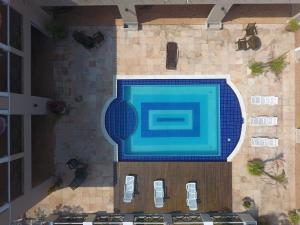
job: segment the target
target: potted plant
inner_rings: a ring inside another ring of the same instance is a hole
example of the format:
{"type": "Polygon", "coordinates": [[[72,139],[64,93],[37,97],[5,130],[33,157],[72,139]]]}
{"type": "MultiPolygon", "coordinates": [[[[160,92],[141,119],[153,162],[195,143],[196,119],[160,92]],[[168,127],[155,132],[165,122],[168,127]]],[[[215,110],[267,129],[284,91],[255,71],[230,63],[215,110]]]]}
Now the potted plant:
{"type": "Polygon", "coordinates": [[[53,113],[57,115],[63,115],[67,114],[67,106],[65,102],[63,101],[58,101],[58,100],[56,101],[52,100],[54,101],[49,101],[47,104],[48,110],[53,113]]]}
{"type": "Polygon", "coordinates": [[[291,210],[293,211],[289,211],[288,214],[288,218],[289,222],[293,225],[297,225],[300,221],[300,217],[296,210],[291,210]]]}
{"type": "Polygon", "coordinates": [[[256,76],[263,74],[265,71],[265,64],[263,62],[253,61],[251,62],[250,62],[249,66],[248,66],[251,72],[251,75],[256,76]]]}
{"type": "Polygon", "coordinates": [[[254,201],[250,197],[246,197],[242,199],[243,203],[243,207],[246,209],[249,209],[254,207],[255,205],[254,201]]]}
{"type": "Polygon", "coordinates": [[[48,32],[52,35],[53,39],[57,40],[66,38],[68,34],[66,30],[64,25],[58,22],[58,21],[53,20],[46,24],[46,28],[48,32]]]}
{"type": "Polygon", "coordinates": [[[294,19],[291,19],[288,23],[286,27],[286,30],[290,32],[296,32],[299,28],[299,24],[298,20],[294,19]]]}
{"type": "Polygon", "coordinates": [[[287,62],[285,61],[285,57],[283,54],[282,56],[278,56],[280,57],[274,59],[269,62],[268,63],[269,68],[271,72],[275,74],[277,76],[279,76],[283,71],[286,67],[287,66],[287,62]]]}
{"type": "Polygon", "coordinates": [[[257,219],[257,225],[269,225],[269,223],[266,216],[259,216],[257,219]]]}

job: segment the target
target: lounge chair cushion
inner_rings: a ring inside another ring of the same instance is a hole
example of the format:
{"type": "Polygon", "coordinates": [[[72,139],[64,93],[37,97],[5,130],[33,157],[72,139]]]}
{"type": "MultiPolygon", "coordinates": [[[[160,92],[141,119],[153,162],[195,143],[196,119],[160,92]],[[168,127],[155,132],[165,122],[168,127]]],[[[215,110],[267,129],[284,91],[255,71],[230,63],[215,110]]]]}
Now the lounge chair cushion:
{"type": "Polygon", "coordinates": [[[167,53],[166,64],[166,68],[170,70],[176,70],[177,66],[178,58],[178,47],[177,43],[173,42],[168,42],[167,45],[167,53]]]}

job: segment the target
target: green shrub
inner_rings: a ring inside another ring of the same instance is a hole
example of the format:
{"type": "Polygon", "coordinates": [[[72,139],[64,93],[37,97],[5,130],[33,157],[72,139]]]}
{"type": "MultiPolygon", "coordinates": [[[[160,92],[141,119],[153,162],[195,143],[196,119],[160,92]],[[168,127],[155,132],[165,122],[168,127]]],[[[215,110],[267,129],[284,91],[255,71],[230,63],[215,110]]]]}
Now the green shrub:
{"type": "Polygon", "coordinates": [[[296,210],[291,210],[293,211],[289,211],[288,214],[288,218],[290,223],[294,225],[297,225],[300,221],[300,217],[298,213],[297,214],[296,210]]]}
{"type": "Polygon", "coordinates": [[[251,75],[256,76],[257,76],[264,73],[264,68],[265,66],[263,62],[259,62],[253,61],[255,62],[251,62],[249,65],[249,69],[251,70],[251,75]]]}
{"type": "Polygon", "coordinates": [[[46,28],[50,34],[51,34],[53,38],[57,40],[59,39],[63,39],[67,37],[67,32],[64,26],[60,23],[56,21],[52,21],[47,24],[46,23],[46,28]]]}
{"type": "Polygon", "coordinates": [[[247,197],[243,198],[243,206],[245,209],[249,209],[254,207],[255,206],[254,199],[253,201],[250,197],[247,197]]]}
{"type": "Polygon", "coordinates": [[[276,175],[272,176],[272,179],[276,181],[277,182],[282,184],[287,183],[288,179],[287,181],[287,178],[285,174],[285,171],[283,170],[281,174],[276,175]]]}
{"type": "Polygon", "coordinates": [[[263,161],[259,159],[255,159],[253,160],[248,162],[247,167],[249,173],[254,176],[262,176],[260,175],[264,174],[264,170],[265,166],[263,161]]]}
{"type": "Polygon", "coordinates": [[[294,32],[298,30],[299,28],[299,24],[298,20],[294,19],[291,19],[288,23],[288,29],[287,27],[288,31],[294,32]]]}
{"type": "Polygon", "coordinates": [[[248,201],[244,201],[243,204],[244,208],[248,209],[251,208],[251,204],[252,206],[251,202],[248,201]]]}
{"type": "Polygon", "coordinates": [[[277,74],[277,76],[281,74],[286,67],[287,66],[287,62],[285,60],[285,56],[281,56],[277,58],[276,58],[269,62],[269,67],[271,72],[273,72],[276,76],[277,74]]]}

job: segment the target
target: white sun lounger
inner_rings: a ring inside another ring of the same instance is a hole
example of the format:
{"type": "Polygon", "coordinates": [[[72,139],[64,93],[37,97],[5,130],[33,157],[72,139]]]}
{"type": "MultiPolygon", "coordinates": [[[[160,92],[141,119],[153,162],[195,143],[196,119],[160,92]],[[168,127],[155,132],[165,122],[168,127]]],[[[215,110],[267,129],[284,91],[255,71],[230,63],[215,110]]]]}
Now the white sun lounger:
{"type": "Polygon", "coordinates": [[[190,182],[186,184],[187,197],[186,201],[187,203],[188,208],[189,206],[189,210],[193,211],[198,209],[197,200],[197,196],[196,183],[194,182],[190,182]]]}
{"type": "Polygon", "coordinates": [[[251,140],[251,146],[254,147],[267,147],[271,148],[278,147],[278,139],[276,138],[259,137],[252,137],[251,140]]]}
{"type": "Polygon", "coordinates": [[[194,211],[198,209],[197,198],[188,197],[187,200],[187,205],[189,208],[189,210],[194,211]]]}
{"type": "Polygon", "coordinates": [[[265,116],[259,116],[255,117],[251,117],[250,122],[252,126],[276,126],[278,123],[278,118],[274,116],[273,117],[265,116]]]}
{"type": "Polygon", "coordinates": [[[154,199],[155,207],[158,208],[162,208],[164,204],[164,182],[161,180],[156,180],[156,182],[155,180],[153,184],[154,186],[154,199]]]}
{"type": "Polygon", "coordinates": [[[126,203],[131,203],[133,198],[134,192],[135,181],[135,177],[133,176],[126,176],[125,181],[124,187],[124,191],[123,202],[126,203]]]}
{"type": "Polygon", "coordinates": [[[278,103],[278,97],[274,96],[251,96],[251,104],[256,105],[277,105],[278,103]]]}

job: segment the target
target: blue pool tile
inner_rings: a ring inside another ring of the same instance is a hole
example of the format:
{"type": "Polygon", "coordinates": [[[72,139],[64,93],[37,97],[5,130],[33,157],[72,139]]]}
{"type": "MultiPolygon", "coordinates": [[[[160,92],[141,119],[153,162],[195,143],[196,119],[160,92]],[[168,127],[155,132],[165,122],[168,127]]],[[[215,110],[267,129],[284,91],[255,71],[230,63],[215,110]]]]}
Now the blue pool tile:
{"type": "Polygon", "coordinates": [[[118,145],[118,153],[119,161],[226,161],[228,156],[232,153],[240,138],[243,121],[240,105],[236,95],[229,85],[227,84],[225,79],[177,79],[147,80],[140,79],[142,80],[117,80],[117,99],[111,104],[116,106],[110,106],[105,117],[105,126],[109,134],[118,145]],[[160,156],[152,155],[148,156],[140,155],[130,155],[125,153],[125,142],[123,137],[126,137],[127,133],[133,132],[137,122],[134,113],[129,113],[119,112],[118,107],[118,103],[123,101],[125,98],[125,90],[126,86],[131,85],[185,85],[189,86],[202,84],[203,85],[218,84],[220,87],[220,149],[221,154],[217,156],[203,156],[199,155],[193,156],[182,155],[174,156],[160,156]],[[123,118],[124,123],[119,121],[123,118]]]}

